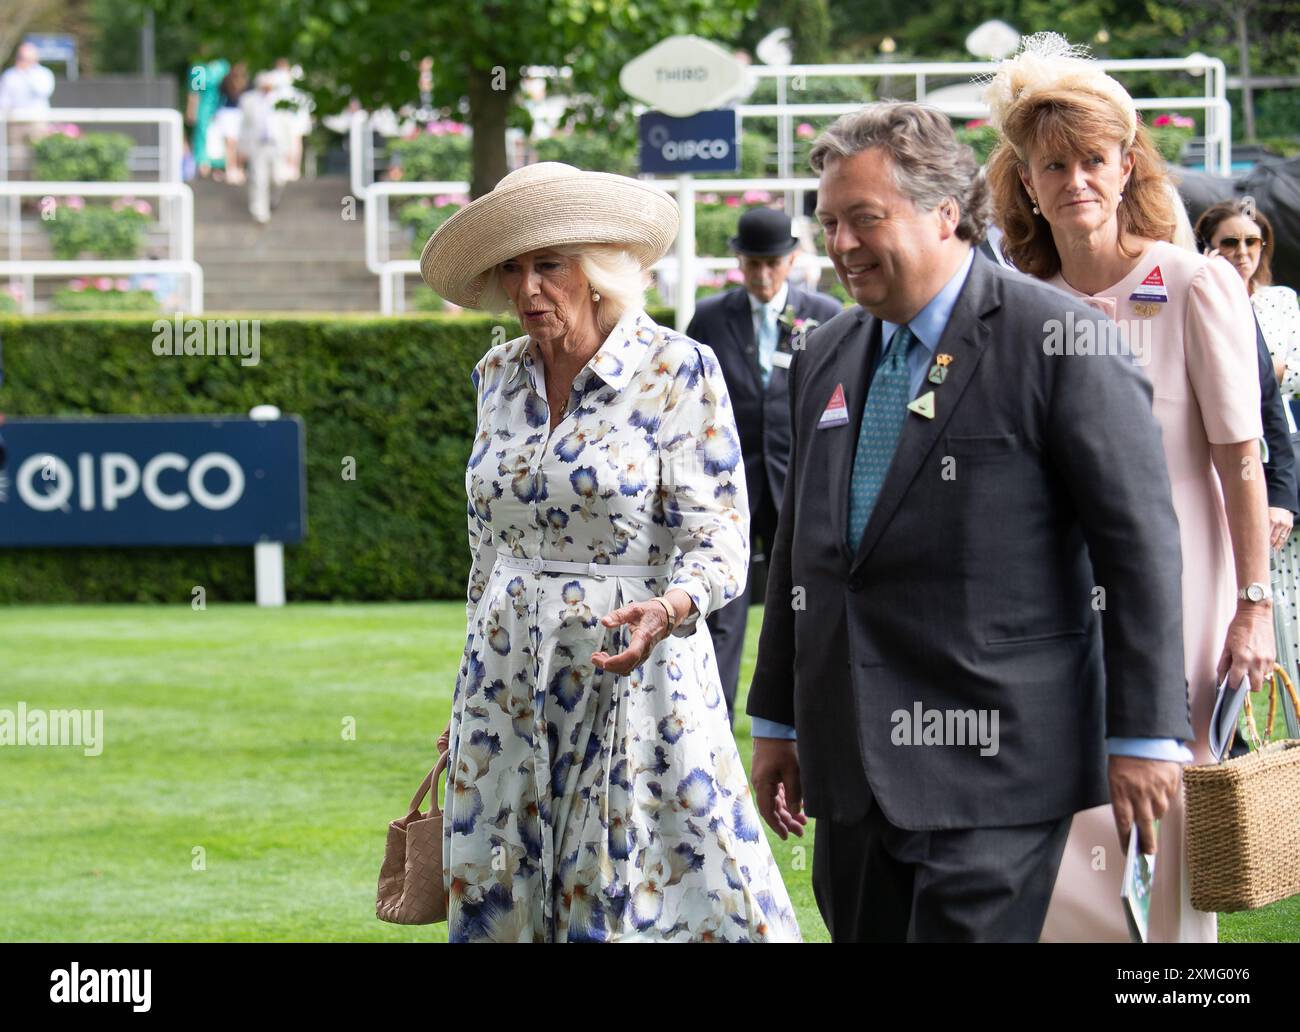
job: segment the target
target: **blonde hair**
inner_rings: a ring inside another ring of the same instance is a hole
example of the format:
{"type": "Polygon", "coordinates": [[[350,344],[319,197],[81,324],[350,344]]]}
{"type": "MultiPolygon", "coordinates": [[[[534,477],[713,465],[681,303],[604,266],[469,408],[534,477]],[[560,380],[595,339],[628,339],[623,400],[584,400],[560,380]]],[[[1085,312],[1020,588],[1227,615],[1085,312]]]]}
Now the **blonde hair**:
{"type": "Polygon", "coordinates": [[[1119,142],[1122,157],[1132,152],[1136,161],[1116,211],[1121,233],[1149,240],[1173,241],[1176,223],[1169,176],[1144,124],[1138,123],[1131,146],[1122,145],[1128,134],[1127,118],[1110,99],[1091,92],[1069,89],[1042,89],[1007,110],[1002,124],[1003,137],[988,162],[988,177],[992,189],[995,221],[1004,233],[1003,250],[1019,270],[1046,279],[1060,271],[1060,258],[1048,223],[1041,214],[1035,215],[1019,174],[1026,164],[1019,155],[1045,150],[1053,153],[1083,155],[1102,143],[1119,142]]]}
{"type": "MultiPolygon", "coordinates": [[[[576,260],[583,275],[601,298],[596,304],[596,322],[601,332],[608,334],[627,310],[645,308],[648,274],[632,254],[618,244],[590,244],[555,245],[549,250],[576,260]]],[[[504,312],[509,308],[510,300],[501,285],[497,265],[486,271],[478,305],[487,311],[504,312]]]]}

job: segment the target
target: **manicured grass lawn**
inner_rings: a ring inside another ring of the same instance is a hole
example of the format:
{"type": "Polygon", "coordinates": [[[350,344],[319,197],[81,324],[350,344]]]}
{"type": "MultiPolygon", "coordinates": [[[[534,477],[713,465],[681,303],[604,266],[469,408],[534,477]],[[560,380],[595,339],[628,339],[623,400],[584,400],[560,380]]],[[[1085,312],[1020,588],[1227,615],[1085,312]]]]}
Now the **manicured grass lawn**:
{"type": "MultiPolygon", "coordinates": [[[[464,606],[444,603],[352,605],[295,604],[279,611],[215,603],[199,613],[186,606],[11,607],[0,610],[0,708],[103,709],[105,745],[98,757],[74,747],[13,747],[0,750],[0,935],[5,941],[314,940],[441,941],[446,926],[398,927],[374,918],[374,894],[387,821],[400,815],[433,759],[434,740],[445,724],[464,639],[464,606]]],[[[827,941],[811,889],[812,822],[803,841],[769,836],[808,941],[827,941]]],[[[1300,939],[1300,901],[1293,900],[1256,913],[1226,916],[1219,924],[1224,941],[1300,939]]],[[[751,617],[742,684],[752,671],[761,607],[751,617]]],[[[735,727],[742,760],[750,758],[749,720],[741,714],[735,727]]]]}

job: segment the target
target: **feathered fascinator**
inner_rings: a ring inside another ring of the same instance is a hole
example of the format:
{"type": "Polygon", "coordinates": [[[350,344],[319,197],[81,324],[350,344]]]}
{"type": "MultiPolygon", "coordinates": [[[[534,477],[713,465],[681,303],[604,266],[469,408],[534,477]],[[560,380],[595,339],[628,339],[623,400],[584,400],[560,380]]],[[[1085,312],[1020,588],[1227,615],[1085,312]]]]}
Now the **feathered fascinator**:
{"type": "Polygon", "coordinates": [[[1056,32],[1042,32],[1026,37],[1015,57],[1001,61],[996,74],[976,81],[988,84],[983,96],[990,109],[990,122],[1005,138],[1004,125],[1011,112],[1019,104],[1046,90],[1075,90],[1091,93],[1111,103],[1124,119],[1127,129],[1124,146],[1131,145],[1136,134],[1137,116],[1133,100],[1121,84],[1103,71],[1085,46],[1073,44],[1056,32]]]}

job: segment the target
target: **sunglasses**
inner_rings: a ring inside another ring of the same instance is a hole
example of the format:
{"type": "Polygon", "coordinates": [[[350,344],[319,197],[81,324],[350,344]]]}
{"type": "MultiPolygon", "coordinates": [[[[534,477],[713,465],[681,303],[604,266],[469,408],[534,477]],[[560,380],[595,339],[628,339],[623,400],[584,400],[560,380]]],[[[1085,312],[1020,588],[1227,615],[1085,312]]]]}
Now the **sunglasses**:
{"type": "MultiPolygon", "coordinates": [[[[1228,236],[1221,239],[1217,246],[1219,250],[1235,250],[1242,241],[1241,238],[1228,236]]],[[[1262,238],[1258,236],[1249,236],[1244,238],[1244,242],[1249,250],[1255,250],[1260,248],[1262,244],[1262,238]]]]}

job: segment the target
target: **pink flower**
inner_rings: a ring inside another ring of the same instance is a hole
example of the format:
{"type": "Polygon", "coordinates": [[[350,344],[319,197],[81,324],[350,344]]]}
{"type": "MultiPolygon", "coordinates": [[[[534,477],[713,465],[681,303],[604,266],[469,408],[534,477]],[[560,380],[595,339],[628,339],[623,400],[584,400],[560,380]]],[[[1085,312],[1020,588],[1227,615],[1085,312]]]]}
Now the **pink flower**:
{"type": "Polygon", "coordinates": [[[815,129],[810,123],[802,122],[796,128],[796,135],[798,138],[805,139],[815,136],[815,129]]]}
{"type": "Polygon", "coordinates": [[[79,196],[71,196],[64,199],[64,206],[74,211],[79,211],[83,209],[85,205],[84,199],[79,196]]]}
{"type": "Polygon", "coordinates": [[[1172,124],[1172,116],[1167,114],[1163,114],[1156,117],[1153,121],[1153,125],[1158,127],[1167,126],[1172,124]]]}
{"type": "Polygon", "coordinates": [[[68,288],[75,292],[82,292],[86,287],[86,281],[82,278],[75,278],[70,281],[68,288]]]}
{"type": "Polygon", "coordinates": [[[24,294],[23,287],[19,284],[16,283],[9,286],[7,292],[14,300],[19,301],[23,300],[24,294]]]}
{"type": "Polygon", "coordinates": [[[740,198],[733,195],[729,195],[725,199],[726,206],[731,207],[737,207],[741,204],[740,198]]]}
{"type": "Polygon", "coordinates": [[[103,276],[94,279],[93,284],[97,290],[105,291],[109,291],[113,289],[113,281],[111,277],[103,276]]]}
{"type": "Polygon", "coordinates": [[[52,127],[53,132],[72,138],[79,138],[83,133],[77,125],[70,123],[64,123],[52,127]]]}
{"type": "Polygon", "coordinates": [[[719,203],[719,195],[715,193],[705,193],[698,195],[698,203],[705,204],[715,204],[719,203]]]}
{"type": "Polygon", "coordinates": [[[747,190],[743,195],[742,199],[744,204],[766,204],[771,201],[771,195],[768,191],[760,190],[747,190]]]}
{"type": "Polygon", "coordinates": [[[131,290],[129,278],[124,277],[116,279],[113,284],[115,290],[125,292],[131,290]]]}
{"type": "Polygon", "coordinates": [[[150,216],[152,213],[152,207],[147,201],[140,199],[135,201],[133,206],[135,211],[144,216],[150,216]]]}
{"type": "Polygon", "coordinates": [[[725,277],[726,282],[731,283],[738,283],[743,282],[743,275],[739,269],[734,268],[727,271],[725,277]]]}
{"type": "Polygon", "coordinates": [[[1195,120],[1191,117],[1174,114],[1172,118],[1173,125],[1180,128],[1195,128],[1195,120]]]}
{"type": "Polygon", "coordinates": [[[966,129],[974,129],[983,127],[989,124],[986,119],[974,119],[967,122],[965,126],[966,129]]]}
{"type": "Polygon", "coordinates": [[[151,292],[156,292],[159,288],[159,284],[157,279],[153,277],[143,277],[140,282],[140,289],[151,292]]]}

